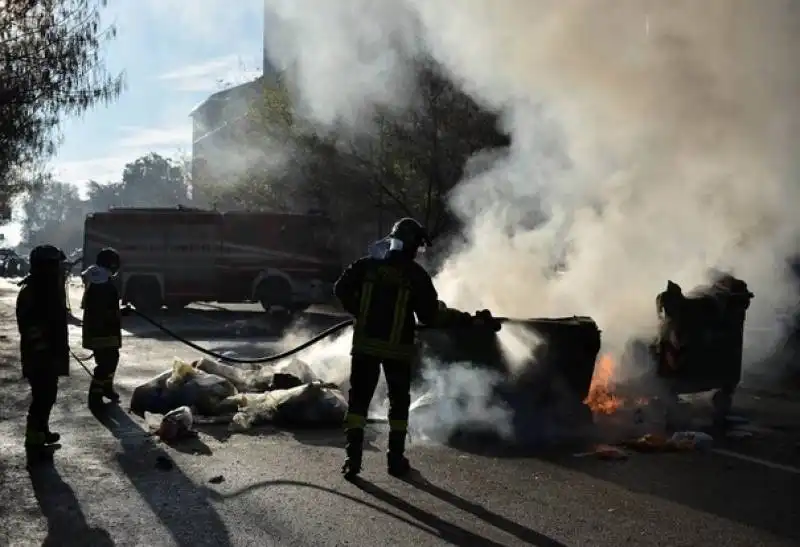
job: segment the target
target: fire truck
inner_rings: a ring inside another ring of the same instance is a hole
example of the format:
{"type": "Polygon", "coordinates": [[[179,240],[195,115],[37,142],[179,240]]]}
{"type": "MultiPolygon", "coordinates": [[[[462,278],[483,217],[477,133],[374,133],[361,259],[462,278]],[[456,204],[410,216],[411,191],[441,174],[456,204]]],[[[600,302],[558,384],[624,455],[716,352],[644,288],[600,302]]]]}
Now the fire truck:
{"type": "Polygon", "coordinates": [[[301,311],[311,305],[330,301],[333,283],[341,271],[342,263],[332,224],[327,216],[312,212],[305,214],[265,212],[224,212],[182,207],[172,208],[113,208],[108,211],[88,214],[85,221],[83,257],[84,267],[88,267],[103,247],[111,246],[120,253],[122,265],[118,280],[123,303],[129,303],[143,312],[154,312],[162,308],[181,309],[193,302],[210,302],[229,303],[258,302],[268,311],[278,308],[291,312],[301,311]]]}

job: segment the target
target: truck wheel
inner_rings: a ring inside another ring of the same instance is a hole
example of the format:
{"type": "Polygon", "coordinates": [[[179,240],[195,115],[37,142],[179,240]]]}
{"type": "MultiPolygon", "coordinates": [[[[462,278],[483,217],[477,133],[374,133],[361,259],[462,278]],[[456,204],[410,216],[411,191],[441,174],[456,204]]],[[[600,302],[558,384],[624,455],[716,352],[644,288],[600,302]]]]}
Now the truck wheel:
{"type": "Polygon", "coordinates": [[[270,277],[260,282],[256,290],[256,296],[265,311],[273,311],[276,307],[280,307],[287,311],[291,310],[292,302],[292,290],[290,285],[285,279],[277,277],[270,277]]]}
{"type": "Polygon", "coordinates": [[[145,314],[153,314],[159,311],[163,305],[160,289],[160,285],[156,279],[151,277],[135,277],[129,281],[126,293],[126,298],[136,309],[145,314]]]}

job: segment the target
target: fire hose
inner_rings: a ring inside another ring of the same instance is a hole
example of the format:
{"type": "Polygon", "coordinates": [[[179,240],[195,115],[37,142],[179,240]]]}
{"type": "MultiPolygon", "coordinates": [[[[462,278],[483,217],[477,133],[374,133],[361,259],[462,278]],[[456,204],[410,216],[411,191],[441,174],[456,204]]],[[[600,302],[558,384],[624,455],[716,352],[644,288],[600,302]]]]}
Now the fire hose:
{"type": "MultiPolygon", "coordinates": [[[[127,305],[122,308],[123,315],[134,314],[175,340],[203,354],[218,360],[241,364],[263,364],[276,362],[296,354],[341,331],[354,323],[353,319],[344,320],[326,329],[304,342],[288,350],[267,356],[255,358],[241,358],[223,355],[201,346],[175,332],[137,309],[127,305]]],[[[72,356],[89,375],[93,376],[85,362],[93,358],[94,354],[84,357],[80,357],[70,350],[72,356]]],[[[524,320],[493,316],[490,318],[498,324],[513,322],[521,322],[524,320]]],[[[432,328],[425,325],[417,325],[418,330],[432,328]]]]}
{"type": "Polygon", "coordinates": [[[123,313],[133,313],[169,336],[181,343],[201,353],[218,360],[242,364],[264,364],[279,361],[298,353],[353,324],[353,319],[344,320],[325,330],[295,347],[285,351],[268,356],[256,358],[239,358],[223,355],[203,347],[183,337],[141,312],[131,307],[127,306],[123,308],[123,313]]]}
{"type": "MultiPolygon", "coordinates": [[[[240,358],[224,355],[203,347],[180,335],[136,309],[129,307],[123,307],[123,314],[133,313],[177,341],[203,354],[218,360],[241,364],[264,364],[279,361],[298,353],[353,324],[353,319],[342,321],[318,334],[306,341],[291,349],[271,355],[258,358],[240,358]]],[[[94,357],[93,353],[85,357],[80,357],[70,350],[72,356],[89,375],[93,376],[91,372],[85,363],[94,357]]]]}

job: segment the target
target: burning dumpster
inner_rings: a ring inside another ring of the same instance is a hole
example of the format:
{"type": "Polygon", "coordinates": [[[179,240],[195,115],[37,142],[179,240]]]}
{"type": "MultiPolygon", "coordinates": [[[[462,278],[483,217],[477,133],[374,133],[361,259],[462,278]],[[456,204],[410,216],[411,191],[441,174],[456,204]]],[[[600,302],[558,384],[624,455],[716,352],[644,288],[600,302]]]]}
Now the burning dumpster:
{"type": "MultiPolygon", "coordinates": [[[[534,444],[546,437],[551,441],[554,430],[565,431],[590,423],[591,413],[583,402],[588,396],[597,357],[601,343],[600,330],[590,317],[567,317],[563,318],[535,318],[504,323],[503,329],[518,329],[528,335],[531,346],[527,358],[511,367],[504,355],[501,340],[503,334],[472,328],[422,331],[420,337],[424,349],[423,354],[442,363],[462,363],[479,370],[491,371],[495,403],[508,409],[512,436],[517,443],[534,444]]],[[[478,427],[460,429],[456,434],[484,432],[478,427]]]]}
{"type": "Polygon", "coordinates": [[[711,284],[698,288],[686,295],[678,285],[669,281],[666,288],[655,300],[660,322],[659,335],[652,348],[658,376],[667,381],[673,393],[692,393],[717,390],[714,399],[715,410],[720,418],[729,411],[733,394],[740,381],[742,370],[743,335],[746,313],[753,295],[745,282],[729,275],[718,275],[711,284]]]}

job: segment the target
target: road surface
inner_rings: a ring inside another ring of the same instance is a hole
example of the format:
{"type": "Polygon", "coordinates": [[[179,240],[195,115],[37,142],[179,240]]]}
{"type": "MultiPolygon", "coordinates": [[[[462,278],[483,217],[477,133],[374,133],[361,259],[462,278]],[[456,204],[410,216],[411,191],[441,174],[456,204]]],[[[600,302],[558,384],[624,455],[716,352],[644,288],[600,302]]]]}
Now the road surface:
{"type": "MultiPolygon", "coordinates": [[[[199,441],[173,449],[158,443],[146,434],[146,424],[120,410],[112,412],[113,423],[102,425],[84,408],[88,377],[74,364],[70,378],[64,379],[52,426],[64,435],[53,467],[29,473],[25,468],[21,447],[27,389],[19,380],[12,309],[15,288],[0,285],[3,349],[0,364],[0,545],[244,546],[521,545],[545,546],[786,546],[800,543],[800,456],[796,424],[800,423],[800,401],[744,394],[736,403],[741,412],[777,429],[757,433],[749,440],[715,444],[715,452],[633,454],[625,460],[612,461],[566,452],[531,457],[474,454],[434,445],[413,445],[409,454],[421,474],[409,483],[388,477],[383,468],[384,426],[372,429],[362,484],[345,483],[338,472],[342,457],[341,432],[283,432],[272,430],[228,437],[220,427],[201,434],[199,441]]],[[[126,335],[119,376],[124,405],[136,385],[168,367],[173,357],[196,358],[196,353],[182,345],[142,332],[126,335]]],[[[203,345],[228,347],[246,342],[215,337],[201,341],[203,345]]],[[[79,329],[73,326],[71,336],[77,347],[79,329]]],[[[271,347],[269,340],[260,342],[266,352],[271,347]]]]}

